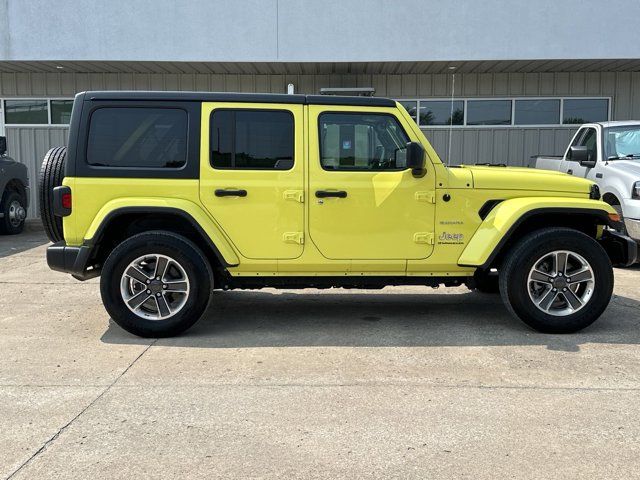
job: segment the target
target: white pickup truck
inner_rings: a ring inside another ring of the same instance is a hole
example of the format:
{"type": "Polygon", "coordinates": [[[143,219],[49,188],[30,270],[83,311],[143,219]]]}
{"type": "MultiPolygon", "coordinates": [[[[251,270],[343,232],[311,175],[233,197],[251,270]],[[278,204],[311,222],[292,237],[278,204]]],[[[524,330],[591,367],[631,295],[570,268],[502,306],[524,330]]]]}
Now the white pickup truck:
{"type": "Polygon", "coordinates": [[[535,168],[558,171],[592,180],[599,186],[603,200],[613,206],[621,216],[623,221],[620,225],[621,232],[640,242],[640,121],[616,121],[612,122],[591,123],[582,125],[573,138],[562,157],[540,156],[531,157],[535,168]]]}

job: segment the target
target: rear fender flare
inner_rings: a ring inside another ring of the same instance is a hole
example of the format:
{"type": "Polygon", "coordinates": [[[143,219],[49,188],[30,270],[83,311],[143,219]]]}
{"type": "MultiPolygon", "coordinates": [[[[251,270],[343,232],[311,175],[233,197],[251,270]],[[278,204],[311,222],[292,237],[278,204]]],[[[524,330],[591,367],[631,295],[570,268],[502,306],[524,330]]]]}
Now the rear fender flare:
{"type": "Polygon", "coordinates": [[[84,244],[91,245],[97,243],[109,222],[120,215],[134,213],[166,213],[178,215],[189,221],[210,245],[213,251],[224,266],[238,266],[240,261],[230,242],[222,230],[217,224],[201,207],[194,203],[183,199],[135,198],[120,198],[106,203],[99,211],[84,236],[84,244]]]}

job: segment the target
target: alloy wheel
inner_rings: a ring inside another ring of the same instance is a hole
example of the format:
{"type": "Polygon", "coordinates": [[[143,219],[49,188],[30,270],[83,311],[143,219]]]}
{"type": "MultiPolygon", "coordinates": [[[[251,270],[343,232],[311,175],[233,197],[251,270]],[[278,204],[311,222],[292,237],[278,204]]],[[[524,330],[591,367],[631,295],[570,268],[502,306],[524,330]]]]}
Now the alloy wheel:
{"type": "Polygon", "coordinates": [[[555,316],[565,316],[573,314],[586,306],[593,294],[595,283],[595,277],[592,267],[586,259],[577,253],[566,250],[559,250],[545,254],[535,262],[529,273],[527,281],[529,296],[537,308],[547,314],[555,316]]]}
{"type": "Polygon", "coordinates": [[[142,318],[150,320],[164,320],[177,314],[185,305],[189,296],[190,288],[189,280],[185,270],[178,261],[168,256],[159,254],[148,254],[137,258],[126,267],[121,277],[120,290],[123,301],[132,312],[142,318]]]}

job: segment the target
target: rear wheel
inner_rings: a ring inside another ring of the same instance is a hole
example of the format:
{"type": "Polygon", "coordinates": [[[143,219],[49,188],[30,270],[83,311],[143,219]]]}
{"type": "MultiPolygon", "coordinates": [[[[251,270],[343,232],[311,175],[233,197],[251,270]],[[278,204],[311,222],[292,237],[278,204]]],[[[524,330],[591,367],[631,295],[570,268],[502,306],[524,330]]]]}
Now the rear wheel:
{"type": "Polygon", "coordinates": [[[44,157],[41,168],[39,182],[39,190],[40,212],[45,232],[50,240],[55,243],[64,239],[62,218],[54,215],[53,210],[53,189],[61,185],[64,178],[64,170],[66,159],[67,147],[57,147],[49,150],[44,157]]]}
{"type": "Polygon", "coordinates": [[[104,265],[101,278],[101,294],[105,308],[115,322],[129,332],[142,337],[164,337],[177,335],[192,326],[201,316],[207,307],[213,285],[213,276],[207,260],[197,246],[185,238],[169,232],[153,231],[136,235],[124,241],[111,252],[104,265]]]}
{"type": "Polygon", "coordinates": [[[7,234],[17,234],[23,231],[26,217],[26,209],[24,204],[24,200],[20,194],[14,191],[5,191],[1,204],[3,216],[0,219],[0,233],[7,234]]]}
{"type": "Polygon", "coordinates": [[[583,329],[595,321],[605,310],[612,296],[614,280],[612,265],[605,251],[595,240],[579,231],[563,228],[550,228],[534,232],[514,246],[507,256],[500,274],[500,291],[507,308],[530,327],[545,333],[570,333],[583,329]]]}

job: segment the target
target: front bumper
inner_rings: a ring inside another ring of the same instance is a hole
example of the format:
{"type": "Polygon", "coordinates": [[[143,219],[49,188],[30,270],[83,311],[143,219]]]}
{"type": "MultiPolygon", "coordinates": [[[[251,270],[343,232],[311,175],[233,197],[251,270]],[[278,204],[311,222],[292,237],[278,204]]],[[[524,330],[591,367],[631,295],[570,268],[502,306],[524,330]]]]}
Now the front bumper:
{"type": "Polygon", "coordinates": [[[628,235],[633,239],[638,242],[640,242],[640,220],[637,219],[627,218],[625,216],[624,221],[625,225],[628,235]]]}
{"type": "Polygon", "coordinates": [[[48,266],[53,270],[69,273],[75,278],[79,280],[85,280],[96,277],[100,274],[100,270],[95,268],[89,268],[89,262],[92,251],[91,247],[85,246],[76,247],[67,245],[63,240],[48,247],[46,254],[48,266]]]}
{"type": "Polygon", "coordinates": [[[638,243],[630,237],[611,230],[604,230],[601,238],[599,241],[600,243],[607,253],[613,265],[619,267],[626,267],[634,264],[638,259],[638,243]]]}

